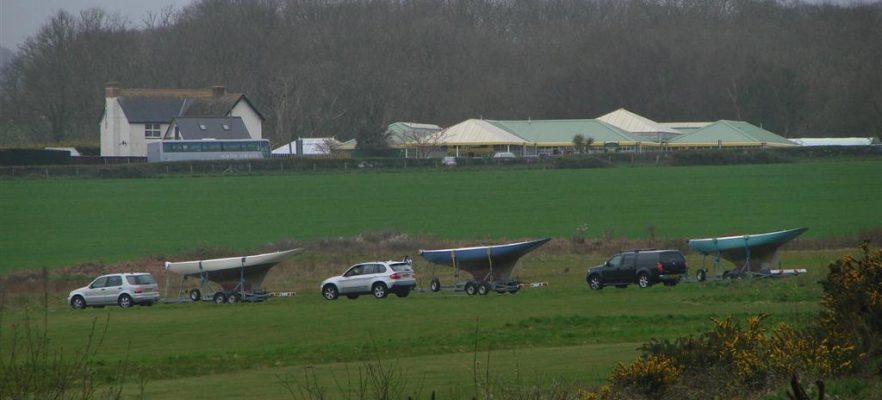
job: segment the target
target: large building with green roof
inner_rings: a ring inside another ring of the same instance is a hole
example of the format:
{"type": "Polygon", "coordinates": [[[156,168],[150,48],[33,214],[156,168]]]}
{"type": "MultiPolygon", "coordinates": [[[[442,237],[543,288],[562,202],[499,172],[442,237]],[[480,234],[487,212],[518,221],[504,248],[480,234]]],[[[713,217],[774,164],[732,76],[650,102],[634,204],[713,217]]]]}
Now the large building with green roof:
{"type": "Polygon", "coordinates": [[[792,147],[797,145],[785,138],[764,129],[743,121],[720,120],[705,127],[672,140],[670,144],[672,148],[688,149],[699,148],[746,148],[769,147],[792,147]]]}

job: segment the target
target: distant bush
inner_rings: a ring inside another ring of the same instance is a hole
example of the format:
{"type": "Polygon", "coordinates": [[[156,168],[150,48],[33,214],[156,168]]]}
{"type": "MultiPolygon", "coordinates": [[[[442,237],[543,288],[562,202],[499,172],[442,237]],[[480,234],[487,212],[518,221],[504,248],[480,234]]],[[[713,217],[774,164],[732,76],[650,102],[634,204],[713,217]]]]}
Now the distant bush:
{"type": "Polygon", "coordinates": [[[793,162],[793,158],[781,152],[773,150],[742,150],[720,149],[719,150],[683,151],[669,153],[666,159],[670,165],[679,166],[710,165],[764,164],[787,163],[793,162]]]}
{"type": "Polygon", "coordinates": [[[610,162],[604,159],[594,156],[579,156],[575,157],[560,157],[553,160],[554,167],[560,169],[576,169],[599,168],[603,168],[613,166],[610,162]]]}

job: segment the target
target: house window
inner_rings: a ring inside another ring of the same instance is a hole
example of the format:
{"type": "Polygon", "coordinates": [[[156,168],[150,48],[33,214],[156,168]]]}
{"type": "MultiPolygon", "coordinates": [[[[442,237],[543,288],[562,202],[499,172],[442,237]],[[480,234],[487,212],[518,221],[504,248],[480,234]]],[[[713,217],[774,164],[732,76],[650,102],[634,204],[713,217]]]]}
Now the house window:
{"type": "Polygon", "coordinates": [[[161,136],[161,128],[160,124],[151,124],[147,123],[149,124],[145,124],[145,138],[160,138],[161,136]]]}

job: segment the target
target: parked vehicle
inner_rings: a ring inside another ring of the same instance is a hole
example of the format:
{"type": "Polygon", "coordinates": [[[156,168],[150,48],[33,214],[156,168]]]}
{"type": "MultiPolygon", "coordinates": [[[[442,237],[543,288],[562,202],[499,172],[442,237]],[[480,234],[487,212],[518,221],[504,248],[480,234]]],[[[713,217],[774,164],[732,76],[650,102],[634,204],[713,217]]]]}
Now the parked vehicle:
{"type": "Polygon", "coordinates": [[[448,156],[442,158],[441,164],[446,167],[453,167],[457,166],[457,162],[456,157],[448,156]]]}
{"type": "Polygon", "coordinates": [[[71,291],[68,297],[68,304],[75,309],[82,309],[89,306],[100,307],[117,304],[122,308],[128,308],[136,304],[144,306],[149,306],[158,301],[160,297],[157,284],[153,276],[149,273],[117,273],[98,277],[87,286],[71,291]]]}
{"type": "Polygon", "coordinates": [[[492,155],[493,160],[494,159],[512,159],[516,158],[515,154],[511,152],[497,152],[492,155]]]}
{"type": "Polygon", "coordinates": [[[336,300],[339,295],[344,295],[351,299],[355,299],[364,294],[370,294],[379,299],[385,298],[389,293],[393,293],[400,297],[407,297],[416,284],[415,275],[409,259],[402,261],[380,261],[356,264],[351,267],[342,275],[329,278],[322,282],[321,287],[322,296],[328,300],[336,300]]]}
{"type": "Polygon", "coordinates": [[[619,288],[623,288],[630,284],[635,283],[641,288],[645,288],[660,282],[671,286],[676,284],[687,274],[687,265],[684,257],[680,251],[676,250],[630,250],[615,255],[603,264],[589,269],[586,275],[586,280],[591,289],[598,290],[608,285],[613,285],[619,288]]]}

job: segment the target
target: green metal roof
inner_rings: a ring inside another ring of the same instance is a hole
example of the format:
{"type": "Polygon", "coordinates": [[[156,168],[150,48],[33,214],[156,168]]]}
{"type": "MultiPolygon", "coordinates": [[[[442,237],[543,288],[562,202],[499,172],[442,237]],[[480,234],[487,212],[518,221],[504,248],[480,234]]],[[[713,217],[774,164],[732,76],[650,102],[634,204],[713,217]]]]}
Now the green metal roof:
{"type": "Polygon", "coordinates": [[[512,133],[532,143],[551,145],[563,145],[572,144],[574,136],[580,134],[586,138],[593,138],[595,144],[601,144],[607,142],[628,143],[642,141],[625,131],[604,122],[593,119],[574,119],[570,120],[531,120],[501,121],[487,121],[496,126],[512,133]]]}
{"type": "Polygon", "coordinates": [[[691,133],[682,136],[672,141],[672,143],[693,144],[711,144],[715,145],[719,143],[726,144],[764,144],[774,146],[794,146],[794,144],[785,138],[744,121],[740,121],[720,120],[708,126],[691,133]]]}

